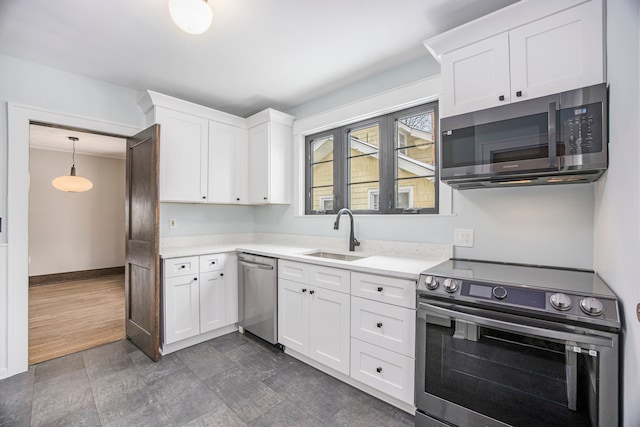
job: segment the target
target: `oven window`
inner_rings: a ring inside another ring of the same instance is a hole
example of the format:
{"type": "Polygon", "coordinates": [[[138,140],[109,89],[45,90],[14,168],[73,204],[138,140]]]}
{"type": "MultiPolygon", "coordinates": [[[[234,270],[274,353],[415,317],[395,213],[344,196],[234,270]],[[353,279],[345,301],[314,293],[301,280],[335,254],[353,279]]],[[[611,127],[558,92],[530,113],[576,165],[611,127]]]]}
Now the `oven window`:
{"type": "Polygon", "coordinates": [[[470,323],[427,316],[426,337],[426,357],[424,387],[426,392],[505,423],[521,426],[546,426],[591,425],[588,408],[588,378],[581,378],[572,372],[586,372],[584,357],[577,356],[577,370],[567,369],[565,344],[480,326],[470,323]],[[577,390],[570,404],[567,391],[569,383],[569,390],[577,390]],[[576,405],[576,410],[569,409],[569,405],[576,405]]]}

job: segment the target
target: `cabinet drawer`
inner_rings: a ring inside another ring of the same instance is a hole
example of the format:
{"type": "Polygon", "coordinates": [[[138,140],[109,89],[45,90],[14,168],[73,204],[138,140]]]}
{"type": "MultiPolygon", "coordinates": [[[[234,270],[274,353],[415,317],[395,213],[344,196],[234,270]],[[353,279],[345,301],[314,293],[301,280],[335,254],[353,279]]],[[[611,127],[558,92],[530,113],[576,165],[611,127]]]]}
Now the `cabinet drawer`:
{"type": "Polygon", "coordinates": [[[223,270],[225,265],[226,255],[224,254],[212,254],[208,255],[203,255],[199,257],[200,272],[210,272],[214,271],[223,270]]]}
{"type": "Polygon", "coordinates": [[[404,307],[415,309],[416,305],[416,281],[394,278],[361,273],[351,272],[351,294],[360,297],[404,307]]]}
{"type": "Polygon", "coordinates": [[[314,265],[310,265],[310,271],[309,284],[312,286],[316,286],[345,293],[350,293],[350,271],[328,267],[314,265]]]}
{"type": "Polygon", "coordinates": [[[413,310],[351,296],[351,336],[387,349],[413,358],[415,354],[415,310],[413,310]]]}
{"type": "Polygon", "coordinates": [[[192,257],[188,257],[165,259],[164,262],[164,276],[167,278],[180,276],[185,275],[191,275],[199,273],[199,258],[196,256],[192,257]]]}
{"type": "Polygon", "coordinates": [[[279,260],[278,265],[278,277],[300,283],[308,284],[309,282],[310,265],[302,263],[291,261],[283,260],[279,260]]]}
{"type": "Polygon", "coordinates": [[[404,356],[356,339],[351,338],[351,377],[378,390],[409,404],[414,404],[414,378],[415,372],[414,359],[404,356]]]}

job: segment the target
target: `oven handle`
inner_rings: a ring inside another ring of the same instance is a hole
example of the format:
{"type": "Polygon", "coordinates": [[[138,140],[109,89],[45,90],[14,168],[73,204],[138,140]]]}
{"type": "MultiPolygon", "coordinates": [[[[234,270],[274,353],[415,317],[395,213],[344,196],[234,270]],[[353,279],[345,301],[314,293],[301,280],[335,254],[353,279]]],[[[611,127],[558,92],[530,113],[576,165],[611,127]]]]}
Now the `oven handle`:
{"type": "Polygon", "coordinates": [[[452,317],[456,319],[464,320],[488,327],[493,327],[516,333],[520,333],[542,338],[549,338],[572,342],[596,345],[594,346],[612,347],[613,343],[612,340],[604,336],[599,336],[588,333],[565,332],[553,329],[545,329],[529,325],[514,323],[485,316],[480,316],[458,310],[454,305],[447,304],[437,305],[433,303],[426,303],[420,302],[418,310],[430,312],[436,315],[452,317]]]}

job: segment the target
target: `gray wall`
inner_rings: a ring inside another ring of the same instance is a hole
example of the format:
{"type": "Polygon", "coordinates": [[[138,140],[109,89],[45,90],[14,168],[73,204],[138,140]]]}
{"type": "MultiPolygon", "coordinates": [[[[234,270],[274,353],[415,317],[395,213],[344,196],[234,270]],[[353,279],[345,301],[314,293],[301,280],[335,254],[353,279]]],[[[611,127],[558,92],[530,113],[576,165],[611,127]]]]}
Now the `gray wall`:
{"type": "Polygon", "coordinates": [[[5,243],[10,224],[6,217],[7,163],[7,102],[58,112],[120,124],[143,128],[144,118],[137,104],[139,92],[111,84],[56,70],[9,56],[0,53],[0,215],[3,219],[0,235],[0,243],[5,243]]]}
{"type": "Polygon", "coordinates": [[[622,390],[624,398],[624,426],[640,426],[640,406],[636,403],[640,392],[640,325],[635,314],[636,304],[640,303],[640,170],[638,166],[640,159],[640,27],[640,9],[638,0],[617,0],[608,2],[607,12],[607,54],[610,103],[610,168],[597,184],[595,212],[595,268],[621,299],[624,316],[622,390]]]}
{"type": "Polygon", "coordinates": [[[29,229],[29,253],[30,259],[29,276],[124,266],[125,238],[125,160],[76,154],[77,175],[90,179],[94,185],[91,190],[81,193],[69,193],[57,190],[51,184],[52,179],[68,173],[71,161],[71,153],[36,149],[30,149],[29,229]]]}
{"type": "Polygon", "coordinates": [[[216,205],[171,203],[160,203],[160,238],[172,237],[206,235],[233,233],[251,233],[254,229],[254,216],[255,208],[250,206],[216,205]],[[169,223],[170,218],[176,218],[176,228],[170,229],[169,223]]]}

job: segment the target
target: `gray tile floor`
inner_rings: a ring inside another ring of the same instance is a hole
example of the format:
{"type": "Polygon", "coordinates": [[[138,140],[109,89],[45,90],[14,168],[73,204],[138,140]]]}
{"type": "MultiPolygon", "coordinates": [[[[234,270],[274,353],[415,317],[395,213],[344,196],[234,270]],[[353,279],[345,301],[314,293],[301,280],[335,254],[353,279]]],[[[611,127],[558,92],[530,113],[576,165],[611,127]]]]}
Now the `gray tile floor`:
{"type": "Polygon", "coordinates": [[[234,333],[164,356],[158,363],[154,363],[127,341],[121,341],[31,366],[28,372],[0,381],[0,426],[305,426],[414,426],[413,417],[301,362],[249,335],[234,333]]]}

